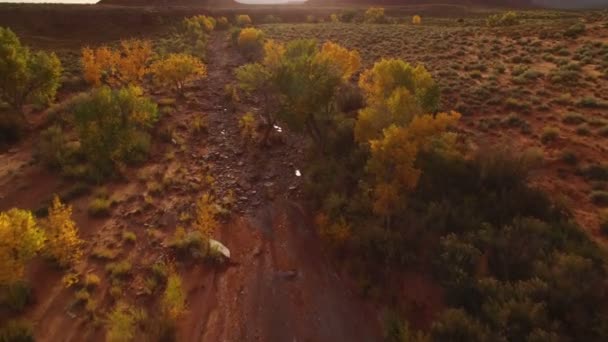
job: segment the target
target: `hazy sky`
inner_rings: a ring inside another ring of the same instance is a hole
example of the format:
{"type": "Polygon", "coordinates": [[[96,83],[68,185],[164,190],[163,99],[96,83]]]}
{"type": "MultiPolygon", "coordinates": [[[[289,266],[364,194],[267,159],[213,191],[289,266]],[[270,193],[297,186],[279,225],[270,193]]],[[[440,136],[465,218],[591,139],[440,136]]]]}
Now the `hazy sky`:
{"type": "Polygon", "coordinates": [[[0,0],[0,3],[90,3],[95,3],[99,1],[100,0],[0,0]]]}

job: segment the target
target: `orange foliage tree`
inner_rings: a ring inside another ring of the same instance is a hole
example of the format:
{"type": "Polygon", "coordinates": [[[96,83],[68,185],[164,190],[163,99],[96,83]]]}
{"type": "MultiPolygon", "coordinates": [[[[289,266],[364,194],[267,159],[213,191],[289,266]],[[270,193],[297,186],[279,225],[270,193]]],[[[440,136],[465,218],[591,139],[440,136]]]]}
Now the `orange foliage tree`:
{"type": "Polygon", "coordinates": [[[152,45],[149,41],[132,39],[121,41],[119,49],[111,49],[110,47],[104,46],[94,49],[86,47],[82,50],[81,62],[83,70],[83,76],[87,82],[96,87],[105,84],[118,87],[129,85],[140,85],[144,75],[147,73],[149,60],[152,56],[152,45]]]}

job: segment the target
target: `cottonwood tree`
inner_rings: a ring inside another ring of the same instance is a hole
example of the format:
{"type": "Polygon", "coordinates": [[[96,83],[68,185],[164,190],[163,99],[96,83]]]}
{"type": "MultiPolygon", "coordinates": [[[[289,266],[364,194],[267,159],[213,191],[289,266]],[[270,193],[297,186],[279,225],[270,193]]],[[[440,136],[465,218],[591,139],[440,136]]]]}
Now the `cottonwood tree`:
{"type": "Polygon", "coordinates": [[[59,265],[63,267],[72,265],[80,260],[83,255],[83,246],[84,242],[78,237],[78,229],[75,223],[72,219],[72,207],[66,205],[61,202],[58,196],[55,196],[53,200],[52,205],[49,209],[49,215],[46,224],[44,225],[47,239],[45,248],[49,256],[56,260],[59,265]]]}
{"type": "Polygon", "coordinates": [[[157,85],[171,88],[175,90],[178,94],[183,95],[184,85],[188,82],[200,78],[205,78],[207,74],[206,66],[196,57],[185,54],[170,54],[169,56],[156,62],[151,65],[150,70],[153,75],[154,81],[157,85]]]}
{"type": "Polygon", "coordinates": [[[100,86],[104,84],[114,87],[118,87],[132,85],[140,85],[144,76],[148,71],[148,64],[153,53],[151,41],[131,39],[133,40],[125,40],[120,42],[120,48],[115,49],[105,46],[93,49],[87,47],[83,48],[81,60],[84,78],[87,82],[96,87],[100,86]]]}
{"type": "Polygon", "coordinates": [[[149,131],[158,120],[158,110],[156,105],[149,99],[143,96],[142,90],[137,87],[131,87],[114,90],[104,86],[94,91],[75,104],[73,110],[75,127],[81,143],[80,148],[89,164],[91,178],[98,180],[113,174],[120,164],[145,160],[150,143],[149,131]]]}
{"type": "Polygon", "coordinates": [[[381,137],[370,141],[370,155],[367,165],[367,172],[372,176],[373,198],[374,196],[373,209],[374,213],[387,218],[405,207],[408,194],[412,192],[417,186],[421,171],[416,165],[417,157],[420,151],[427,150],[433,147],[433,142],[443,137],[449,127],[455,124],[460,119],[460,114],[453,112],[451,113],[441,113],[436,116],[428,114],[415,117],[407,126],[398,126],[394,124],[383,130],[381,137]]]}
{"type": "Polygon", "coordinates": [[[237,77],[242,88],[247,91],[268,92],[277,104],[271,108],[269,98],[265,99],[267,112],[271,113],[271,123],[276,117],[287,124],[292,129],[298,131],[305,131],[322,148],[324,144],[326,126],[331,123],[335,109],[335,98],[338,88],[347,81],[360,66],[360,58],[357,52],[346,49],[334,43],[326,43],[320,48],[315,40],[296,40],[284,45],[273,42],[266,44],[263,62],[246,65],[237,70],[237,77]]]}
{"type": "Polygon", "coordinates": [[[62,71],[61,62],[54,53],[34,52],[23,46],[18,38],[10,29],[0,27],[0,99],[18,112],[23,120],[21,109],[26,104],[35,102],[47,104],[52,101],[60,84],[60,78],[62,71]]]}
{"type": "Polygon", "coordinates": [[[34,257],[44,247],[45,234],[38,226],[31,212],[18,209],[11,209],[6,212],[0,212],[0,285],[9,285],[19,280],[23,277],[25,267],[28,261],[34,257]]]}
{"type": "Polygon", "coordinates": [[[439,88],[428,71],[421,65],[413,67],[408,63],[399,59],[382,59],[374,64],[372,68],[363,72],[359,81],[359,85],[365,96],[366,107],[359,111],[357,122],[355,128],[355,136],[358,142],[365,143],[381,135],[382,130],[393,124],[404,125],[408,123],[417,115],[433,113],[437,111],[439,102],[439,88]]]}

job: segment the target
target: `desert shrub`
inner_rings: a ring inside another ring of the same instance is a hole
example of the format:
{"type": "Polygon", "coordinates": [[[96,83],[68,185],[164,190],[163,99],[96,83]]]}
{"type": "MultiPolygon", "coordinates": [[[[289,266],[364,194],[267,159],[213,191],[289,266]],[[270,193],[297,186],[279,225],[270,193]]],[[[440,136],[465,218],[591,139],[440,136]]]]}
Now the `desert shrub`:
{"type": "Polygon", "coordinates": [[[118,302],[108,315],[106,321],[106,342],[123,342],[132,341],[135,337],[137,329],[137,324],[141,319],[141,314],[134,308],[123,302],[118,302]]]}
{"type": "Polygon", "coordinates": [[[156,62],[151,65],[150,70],[153,75],[155,83],[159,86],[171,88],[175,90],[179,94],[183,94],[185,84],[193,80],[206,77],[206,66],[198,58],[184,54],[170,54],[169,56],[156,62]]]}
{"type": "Polygon", "coordinates": [[[138,162],[144,160],[147,154],[150,143],[150,136],[148,132],[152,127],[158,118],[157,106],[148,99],[142,96],[141,89],[134,87],[113,90],[107,87],[102,87],[93,91],[89,96],[75,105],[73,111],[75,128],[81,144],[81,151],[89,166],[88,175],[91,179],[100,180],[114,174],[120,164],[138,162]]]}
{"type": "Polygon", "coordinates": [[[356,10],[348,9],[347,10],[343,10],[339,15],[340,22],[349,23],[353,21],[357,15],[357,11],[356,10]]]}
{"type": "Polygon", "coordinates": [[[572,63],[562,65],[557,68],[553,69],[549,74],[550,79],[552,83],[559,84],[569,85],[570,86],[578,84],[581,78],[581,72],[580,65],[572,63]]]}
{"type": "Polygon", "coordinates": [[[255,59],[262,53],[264,44],[264,35],[262,31],[255,28],[245,28],[240,31],[238,38],[237,45],[241,53],[247,58],[251,60],[255,59]]]}
{"type": "Polygon", "coordinates": [[[122,260],[124,261],[108,263],[105,268],[108,273],[114,278],[123,277],[127,276],[131,274],[132,266],[131,262],[127,260],[122,260]]]}
{"type": "Polygon", "coordinates": [[[255,140],[256,136],[256,120],[254,116],[251,112],[247,112],[239,120],[239,128],[241,132],[242,137],[247,140],[255,140]]]}
{"type": "Polygon", "coordinates": [[[112,200],[105,196],[95,196],[90,202],[87,210],[89,215],[96,217],[100,217],[109,216],[112,204],[112,200]]]}
{"type": "Polygon", "coordinates": [[[364,17],[364,21],[367,23],[385,23],[386,21],[384,8],[378,7],[369,7],[365,12],[364,17]]]}
{"type": "Polygon", "coordinates": [[[489,16],[486,20],[487,25],[491,27],[502,26],[511,26],[519,24],[519,18],[516,12],[509,11],[502,14],[497,14],[489,16]]]}
{"type": "Polygon", "coordinates": [[[571,125],[578,125],[586,121],[584,117],[581,114],[577,113],[570,112],[563,115],[562,120],[563,123],[571,125]]]}
{"type": "Polygon", "coordinates": [[[586,29],[586,27],[584,23],[576,23],[567,28],[563,33],[565,37],[574,38],[576,38],[585,33],[586,29]]]}
{"type": "Polygon", "coordinates": [[[55,196],[53,200],[52,205],[49,209],[49,214],[47,219],[43,224],[47,238],[45,248],[46,253],[58,263],[62,267],[66,267],[74,264],[80,260],[83,256],[83,247],[84,241],[79,238],[78,233],[78,229],[75,223],[72,219],[72,207],[66,205],[61,202],[58,196],[55,196]]]}
{"type": "Polygon", "coordinates": [[[93,49],[87,47],[83,48],[81,60],[84,78],[91,85],[98,87],[104,84],[115,87],[141,84],[144,76],[148,70],[148,64],[152,55],[152,45],[149,41],[132,39],[121,41],[119,49],[113,49],[107,46],[103,46],[93,49]]]}
{"type": "Polygon", "coordinates": [[[601,206],[603,207],[608,206],[608,192],[606,191],[596,190],[598,191],[592,191],[590,197],[591,201],[596,205],[601,206]]]}
{"type": "Polygon", "coordinates": [[[431,336],[434,341],[475,342],[479,342],[486,341],[488,334],[488,329],[475,319],[467,314],[464,310],[458,309],[448,309],[443,312],[438,320],[434,322],[431,328],[431,336]]]}
{"type": "Polygon", "coordinates": [[[220,224],[217,221],[216,217],[218,213],[218,207],[214,200],[213,196],[208,193],[204,193],[199,199],[196,204],[195,226],[197,230],[201,233],[203,237],[207,239],[211,237],[220,224]]]}
{"type": "Polygon", "coordinates": [[[608,101],[601,100],[594,97],[584,97],[578,101],[577,105],[581,107],[592,108],[608,108],[608,101]]]}
{"type": "Polygon", "coordinates": [[[95,288],[99,286],[101,282],[100,278],[96,274],[90,273],[86,275],[84,281],[84,285],[87,289],[91,289],[95,288]]]}
{"type": "Polygon", "coordinates": [[[558,139],[559,137],[560,131],[558,128],[554,127],[544,127],[541,136],[541,142],[544,144],[548,144],[558,139]]]}
{"type": "Polygon", "coordinates": [[[40,229],[31,212],[18,209],[11,209],[5,212],[0,212],[0,285],[8,285],[22,279],[27,262],[33,258],[44,247],[45,233],[40,229]]]}
{"type": "Polygon", "coordinates": [[[53,169],[61,170],[75,163],[78,156],[78,144],[69,142],[66,136],[67,134],[60,125],[52,125],[40,133],[40,140],[37,149],[37,156],[49,167],[53,169]]]}
{"type": "Polygon", "coordinates": [[[29,322],[22,320],[11,320],[8,321],[0,327],[0,342],[34,342],[35,340],[34,334],[32,326],[29,322]]]}
{"type": "Polygon", "coordinates": [[[585,178],[589,180],[596,181],[608,181],[608,165],[595,164],[585,167],[582,171],[584,172],[582,172],[585,178]]]}
{"type": "Polygon", "coordinates": [[[201,59],[205,59],[209,33],[213,28],[217,24],[213,18],[202,16],[194,16],[196,17],[186,18],[167,36],[159,40],[157,49],[160,56],[166,56],[172,54],[185,54],[195,56],[201,59]]]}
{"type": "Polygon", "coordinates": [[[198,15],[182,19],[182,24],[183,30],[197,37],[201,36],[204,33],[208,34],[212,32],[215,28],[217,22],[215,18],[203,15],[198,15]]]}
{"type": "Polygon", "coordinates": [[[604,235],[608,235],[608,210],[602,210],[599,214],[600,228],[600,232],[604,235]]]}
{"type": "Polygon", "coordinates": [[[229,20],[225,17],[224,18],[223,16],[216,19],[216,27],[214,27],[218,30],[227,30],[230,26],[229,20]]]}
{"type": "Polygon", "coordinates": [[[428,71],[422,66],[413,67],[401,59],[384,59],[375,63],[373,67],[363,72],[359,80],[359,85],[363,92],[366,100],[367,107],[359,111],[355,132],[355,136],[359,142],[365,143],[381,134],[382,130],[392,124],[404,125],[408,123],[417,115],[429,113],[433,113],[437,110],[439,101],[439,88],[428,71]]]}
{"type": "Polygon", "coordinates": [[[135,233],[130,231],[123,231],[122,235],[122,239],[124,242],[134,244],[137,239],[137,237],[135,233]]]}
{"type": "Polygon", "coordinates": [[[32,298],[32,290],[29,284],[24,281],[19,280],[14,282],[7,285],[0,285],[0,304],[4,307],[15,312],[20,312],[31,302],[32,298]]]}
{"type": "Polygon", "coordinates": [[[237,26],[242,27],[246,27],[252,25],[252,21],[249,15],[245,15],[241,14],[242,15],[237,15],[235,18],[235,22],[237,26]]]}
{"type": "Polygon", "coordinates": [[[161,303],[163,312],[167,317],[173,320],[177,319],[184,313],[185,309],[185,301],[186,297],[183,291],[182,286],[182,281],[180,276],[175,271],[171,271],[167,279],[167,283],[162,299],[161,303]]]}
{"type": "Polygon", "coordinates": [[[61,62],[54,53],[49,54],[44,52],[33,52],[28,48],[22,45],[19,39],[10,29],[0,27],[0,85],[0,103],[5,102],[11,109],[7,111],[0,108],[0,143],[7,142],[17,139],[25,123],[25,119],[22,113],[22,106],[30,103],[47,105],[54,100],[56,92],[60,84],[60,78],[62,71],[61,62]]]}
{"type": "Polygon", "coordinates": [[[421,16],[417,15],[414,15],[412,18],[412,24],[417,25],[418,25],[422,24],[422,20],[421,16]]]}
{"type": "Polygon", "coordinates": [[[183,227],[178,227],[168,242],[168,246],[174,250],[179,255],[183,257],[190,255],[191,256],[198,259],[202,259],[206,257],[208,253],[209,245],[208,238],[202,235],[200,231],[186,232],[183,227]]]}
{"type": "Polygon", "coordinates": [[[262,21],[267,24],[280,23],[282,22],[282,18],[276,15],[270,14],[264,17],[262,21]]]}
{"type": "Polygon", "coordinates": [[[570,165],[576,165],[578,162],[578,158],[577,153],[571,150],[564,150],[562,153],[561,159],[566,163],[570,165]]]}

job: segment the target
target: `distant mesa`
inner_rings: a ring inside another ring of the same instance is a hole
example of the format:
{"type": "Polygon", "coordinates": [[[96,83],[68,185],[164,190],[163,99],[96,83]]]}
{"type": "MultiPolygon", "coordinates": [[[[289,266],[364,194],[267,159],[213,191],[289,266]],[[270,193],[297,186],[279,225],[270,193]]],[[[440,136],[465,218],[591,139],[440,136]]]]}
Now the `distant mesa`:
{"type": "Polygon", "coordinates": [[[106,4],[130,6],[169,6],[173,5],[180,6],[184,5],[212,7],[230,7],[241,4],[249,5],[254,4],[307,4],[321,6],[348,5],[348,4],[359,5],[381,6],[386,5],[408,5],[431,4],[476,5],[493,7],[493,6],[518,8],[525,7],[543,7],[568,9],[585,8],[608,8],[608,0],[307,0],[208,0],[101,0],[99,4],[106,4]]]}

